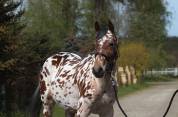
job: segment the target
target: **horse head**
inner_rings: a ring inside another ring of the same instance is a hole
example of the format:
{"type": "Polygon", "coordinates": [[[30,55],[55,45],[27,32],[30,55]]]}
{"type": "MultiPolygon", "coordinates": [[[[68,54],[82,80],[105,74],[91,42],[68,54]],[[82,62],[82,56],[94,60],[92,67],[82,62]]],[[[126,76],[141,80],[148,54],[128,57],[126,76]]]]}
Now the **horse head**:
{"type": "Polygon", "coordinates": [[[95,60],[93,68],[93,73],[96,77],[101,78],[104,74],[108,72],[110,73],[113,69],[115,65],[116,61],[118,57],[118,51],[117,53],[118,47],[118,40],[116,36],[114,31],[114,27],[110,20],[107,26],[108,27],[100,28],[99,22],[95,22],[96,37],[95,54],[95,60]]]}

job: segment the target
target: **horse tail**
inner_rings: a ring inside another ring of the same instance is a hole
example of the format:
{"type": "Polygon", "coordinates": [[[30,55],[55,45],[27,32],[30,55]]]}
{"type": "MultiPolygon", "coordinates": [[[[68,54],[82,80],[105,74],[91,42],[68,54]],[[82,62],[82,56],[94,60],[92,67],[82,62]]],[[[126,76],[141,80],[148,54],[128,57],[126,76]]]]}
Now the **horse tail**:
{"type": "Polygon", "coordinates": [[[40,89],[39,91],[40,86],[39,83],[31,99],[31,102],[29,108],[30,117],[39,117],[41,108],[42,107],[42,103],[40,97],[40,89]]]}

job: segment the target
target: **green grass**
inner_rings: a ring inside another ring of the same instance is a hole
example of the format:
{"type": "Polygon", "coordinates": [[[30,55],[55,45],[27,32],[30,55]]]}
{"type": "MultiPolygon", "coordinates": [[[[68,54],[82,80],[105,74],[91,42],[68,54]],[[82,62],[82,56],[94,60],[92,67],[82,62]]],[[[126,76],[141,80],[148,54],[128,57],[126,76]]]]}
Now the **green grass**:
{"type": "Polygon", "coordinates": [[[56,105],[55,105],[53,113],[53,116],[51,117],[65,117],[65,113],[63,109],[56,105]]]}
{"type": "Polygon", "coordinates": [[[27,117],[26,113],[21,111],[16,111],[18,112],[8,112],[8,114],[3,112],[0,112],[0,117],[10,117],[8,116],[13,117],[27,117]]]}
{"type": "Polygon", "coordinates": [[[153,76],[155,77],[151,76],[144,77],[144,82],[166,82],[171,81],[177,78],[175,78],[175,77],[167,75],[168,76],[153,76]]]}
{"type": "MultiPolygon", "coordinates": [[[[65,114],[64,109],[63,109],[57,105],[56,104],[53,108],[53,112],[52,117],[65,117],[65,114]]],[[[42,115],[42,110],[40,116],[40,117],[44,117],[42,115]]]]}
{"type": "Polygon", "coordinates": [[[138,91],[142,90],[150,86],[146,83],[144,81],[143,83],[139,83],[134,85],[127,86],[123,86],[119,87],[118,92],[118,96],[121,97],[122,97],[135,92],[138,91]]]}

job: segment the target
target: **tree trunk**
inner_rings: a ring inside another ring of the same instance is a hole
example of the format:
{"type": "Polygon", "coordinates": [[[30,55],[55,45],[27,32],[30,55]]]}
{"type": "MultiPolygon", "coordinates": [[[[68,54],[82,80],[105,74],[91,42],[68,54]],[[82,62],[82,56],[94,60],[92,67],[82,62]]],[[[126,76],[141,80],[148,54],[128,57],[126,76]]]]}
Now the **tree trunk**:
{"type": "Polygon", "coordinates": [[[5,84],[5,102],[6,112],[8,117],[12,117],[14,115],[10,115],[13,114],[11,113],[17,111],[16,96],[17,98],[16,92],[17,94],[16,89],[16,82],[12,80],[8,79],[5,84]]]}

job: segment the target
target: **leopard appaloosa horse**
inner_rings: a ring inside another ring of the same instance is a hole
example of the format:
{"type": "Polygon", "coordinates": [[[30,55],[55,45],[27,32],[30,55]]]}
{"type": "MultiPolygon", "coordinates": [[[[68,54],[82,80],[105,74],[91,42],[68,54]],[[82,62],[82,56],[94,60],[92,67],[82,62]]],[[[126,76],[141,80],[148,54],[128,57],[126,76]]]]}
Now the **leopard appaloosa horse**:
{"type": "Polygon", "coordinates": [[[107,27],[101,29],[98,22],[95,23],[96,35],[96,43],[95,50],[94,54],[88,55],[87,57],[83,58],[73,53],[65,52],[60,52],[48,58],[45,62],[40,73],[40,80],[39,87],[42,102],[43,106],[43,117],[52,117],[52,108],[55,103],[62,107],[65,111],[66,117],[75,117],[73,116],[82,117],[88,117],[92,113],[97,114],[101,117],[113,117],[113,103],[115,102],[115,98],[113,89],[112,84],[112,78],[111,76],[114,70],[118,56],[117,50],[118,48],[118,40],[114,32],[114,28],[113,24],[109,20],[107,27]]]}

